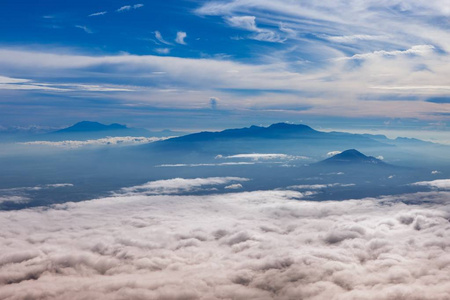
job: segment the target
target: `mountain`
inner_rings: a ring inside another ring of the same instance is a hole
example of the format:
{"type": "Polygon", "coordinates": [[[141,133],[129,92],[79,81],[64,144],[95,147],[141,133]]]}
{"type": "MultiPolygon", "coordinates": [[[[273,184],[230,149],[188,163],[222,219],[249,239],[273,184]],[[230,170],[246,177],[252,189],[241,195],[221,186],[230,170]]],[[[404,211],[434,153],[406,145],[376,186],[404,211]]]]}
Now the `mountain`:
{"type": "Polygon", "coordinates": [[[143,146],[146,148],[161,151],[181,152],[185,153],[189,152],[202,153],[208,155],[229,154],[252,153],[282,153],[300,155],[305,155],[318,158],[327,153],[339,149],[353,148],[356,147],[365,149],[378,147],[380,148],[392,146],[358,134],[345,133],[341,132],[324,132],[318,131],[306,125],[299,124],[277,123],[266,127],[256,126],[234,129],[229,129],[217,132],[202,132],[190,134],[143,146]]]}
{"type": "Polygon", "coordinates": [[[371,156],[367,156],[357,150],[353,149],[349,149],[331,157],[320,162],[322,164],[338,164],[342,165],[355,164],[380,165],[388,165],[380,160],[371,156]]]}
{"type": "Polygon", "coordinates": [[[131,129],[124,125],[123,125],[115,123],[108,125],[102,124],[98,122],[84,121],[75,124],[71,126],[54,132],[56,134],[70,133],[77,132],[90,132],[109,131],[124,130],[131,129]]]}
{"type": "Polygon", "coordinates": [[[159,131],[151,131],[141,128],[136,128],[128,127],[125,125],[115,123],[108,125],[97,122],[83,121],[75,124],[69,127],[47,133],[41,134],[30,135],[23,140],[30,141],[42,140],[51,141],[74,140],[79,140],[98,139],[108,137],[122,137],[126,136],[139,137],[173,137],[181,135],[185,133],[167,130],[159,131]]]}
{"type": "Polygon", "coordinates": [[[255,139],[259,138],[268,139],[275,139],[298,138],[309,136],[318,136],[322,134],[322,132],[317,131],[306,125],[298,125],[283,123],[279,123],[268,126],[270,127],[253,126],[246,128],[232,129],[228,129],[218,132],[201,132],[187,135],[170,140],[173,142],[201,142],[217,140],[236,139],[251,138],[255,139]]]}

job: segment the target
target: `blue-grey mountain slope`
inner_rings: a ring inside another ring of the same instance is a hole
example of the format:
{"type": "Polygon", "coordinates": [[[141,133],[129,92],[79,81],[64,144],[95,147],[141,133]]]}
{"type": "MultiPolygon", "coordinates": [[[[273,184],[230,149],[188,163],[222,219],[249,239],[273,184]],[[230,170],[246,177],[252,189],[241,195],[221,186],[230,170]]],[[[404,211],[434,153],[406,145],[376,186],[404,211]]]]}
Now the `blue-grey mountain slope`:
{"type": "Polygon", "coordinates": [[[387,166],[387,164],[380,160],[372,156],[367,156],[355,149],[350,149],[342,152],[320,162],[320,164],[329,164],[347,165],[351,164],[370,165],[387,166]]]}

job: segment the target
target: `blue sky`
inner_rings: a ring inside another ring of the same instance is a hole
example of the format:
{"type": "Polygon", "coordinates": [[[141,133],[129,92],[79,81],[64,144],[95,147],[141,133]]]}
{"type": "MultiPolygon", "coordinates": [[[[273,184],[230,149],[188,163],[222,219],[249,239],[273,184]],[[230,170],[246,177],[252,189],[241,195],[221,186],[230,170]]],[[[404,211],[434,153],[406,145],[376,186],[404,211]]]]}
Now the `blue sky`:
{"type": "Polygon", "coordinates": [[[446,130],[450,112],[450,2],[445,1],[310,1],[274,0],[188,1],[23,1],[3,2],[0,14],[0,126],[63,126],[85,119],[106,122],[120,122],[149,128],[204,129],[232,127],[281,121],[301,122],[328,128],[391,128],[406,130],[446,130]]]}

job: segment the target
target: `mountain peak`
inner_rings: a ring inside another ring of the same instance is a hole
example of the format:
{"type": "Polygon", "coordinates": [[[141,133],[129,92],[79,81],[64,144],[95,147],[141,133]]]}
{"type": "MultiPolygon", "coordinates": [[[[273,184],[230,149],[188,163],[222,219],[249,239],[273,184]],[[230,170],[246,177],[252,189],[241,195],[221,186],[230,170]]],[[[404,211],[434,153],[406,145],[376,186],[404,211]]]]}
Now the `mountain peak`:
{"type": "Polygon", "coordinates": [[[297,130],[295,131],[303,130],[308,131],[312,131],[314,130],[310,127],[306,125],[300,124],[294,124],[282,122],[280,123],[275,123],[266,128],[268,128],[268,129],[287,130],[297,130]]]}
{"type": "Polygon", "coordinates": [[[359,164],[363,163],[364,164],[383,164],[385,163],[378,159],[371,156],[367,156],[355,149],[349,149],[322,161],[323,163],[342,164],[355,164],[355,163],[359,164]]]}

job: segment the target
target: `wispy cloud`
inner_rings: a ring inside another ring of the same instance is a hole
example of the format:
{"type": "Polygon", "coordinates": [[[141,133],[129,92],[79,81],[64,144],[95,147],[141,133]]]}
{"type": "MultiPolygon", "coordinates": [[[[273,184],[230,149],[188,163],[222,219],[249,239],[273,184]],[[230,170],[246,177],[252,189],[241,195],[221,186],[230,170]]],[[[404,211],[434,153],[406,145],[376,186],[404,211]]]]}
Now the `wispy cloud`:
{"type": "Polygon", "coordinates": [[[231,17],[227,17],[226,20],[230,26],[240,28],[244,30],[250,31],[255,33],[249,36],[251,39],[268,42],[283,42],[284,40],[275,32],[271,30],[259,28],[256,24],[256,16],[233,16],[231,17]]]}
{"type": "MultiPolygon", "coordinates": [[[[137,91],[142,94],[123,96],[123,101],[177,107],[204,107],[212,94],[221,99],[221,107],[231,109],[261,109],[292,106],[301,104],[311,107],[303,114],[349,116],[371,116],[428,118],[436,112],[445,113],[448,109],[444,105],[425,101],[427,99],[441,96],[443,92],[449,89],[450,70],[446,66],[450,58],[432,51],[426,55],[402,54],[390,56],[382,55],[372,55],[364,59],[362,64],[349,68],[348,63],[352,64],[353,60],[330,61],[320,70],[297,72],[288,64],[277,62],[262,64],[248,64],[235,61],[230,58],[223,59],[205,58],[200,59],[165,56],[139,55],[124,55],[94,56],[82,54],[72,54],[50,53],[22,50],[0,49],[0,67],[4,70],[38,79],[43,70],[82,81],[86,80],[86,74],[93,74],[91,80],[98,82],[98,88],[114,88],[137,91]],[[398,96],[410,94],[413,90],[417,99],[408,103],[408,110],[404,110],[405,101],[366,100],[360,101],[360,95],[375,94],[379,97],[386,93],[398,96]],[[101,65],[106,74],[114,75],[119,67],[124,86],[116,87],[115,82],[107,77],[84,72],[101,65]],[[192,101],[185,101],[186,94],[167,88],[167,82],[177,82],[177,86],[195,96],[192,101]],[[136,76],[153,76],[152,88],[135,81],[136,76]],[[252,90],[259,92],[246,96],[246,101],[242,101],[242,97],[226,90],[252,90]],[[413,71],[417,63],[426,63],[433,72],[425,71],[413,71]],[[163,72],[164,75],[155,77],[154,72],[163,72]],[[283,90],[283,94],[270,92],[283,90]],[[155,99],[169,99],[160,101],[155,99]]],[[[68,89],[55,83],[39,86],[35,82],[21,83],[4,83],[0,88],[25,90],[31,88],[46,90],[50,88],[68,89]]],[[[413,50],[420,51],[431,48],[425,47],[413,50]]],[[[171,50],[157,50],[165,54],[171,50]]],[[[3,77],[14,78],[3,72],[3,77]]],[[[72,89],[79,92],[81,88],[72,89]]]]}
{"type": "Polygon", "coordinates": [[[0,205],[5,204],[11,204],[26,203],[32,200],[31,193],[43,190],[53,189],[58,188],[73,187],[74,185],[70,183],[57,183],[55,184],[48,184],[35,186],[21,187],[12,188],[4,189],[0,189],[0,205]]]}
{"type": "Polygon", "coordinates": [[[159,31],[155,31],[155,38],[160,42],[167,45],[171,45],[173,44],[167,41],[163,38],[161,33],[159,31]]]}
{"type": "Polygon", "coordinates": [[[120,12],[127,11],[131,10],[132,6],[128,5],[124,6],[123,6],[118,9],[117,8],[117,12],[120,12]]]}
{"type": "Polygon", "coordinates": [[[370,41],[385,40],[389,38],[385,36],[378,36],[363,34],[356,34],[356,35],[336,36],[325,36],[323,37],[333,42],[340,43],[355,43],[363,41],[370,41]]]}
{"type": "Polygon", "coordinates": [[[136,4],[134,5],[127,5],[123,6],[118,9],[117,8],[117,12],[123,12],[132,10],[140,8],[144,6],[144,4],[136,4]]]}
{"type": "Polygon", "coordinates": [[[75,27],[81,29],[85,32],[89,34],[92,34],[93,32],[91,29],[86,26],[79,25],[75,25],[75,27]]]}
{"type": "Polygon", "coordinates": [[[350,57],[340,58],[336,59],[338,60],[355,59],[365,59],[373,57],[385,56],[390,57],[388,56],[409,55],[407,54],[416,55],[427,55],[432,53],[435,48],[434,46],[430,45],[416,45],[406,50],[385,51],[385,50],[376,51],[369,53],[360,54],[356,54],[350,57]]]}
{"type": "Polygon", "coordinates": [[[90,16],[88,17],[101,16],[107,14],[107,11],[103,11],[101,12],[93,13],[87,16],[90,16]]]}
{"type": "Polygon", "coordinates": [[[60,92],[71,92],[75,91],[98,92],[131,92],[134,90],[127,87],[110,85],[99,85],[76,83],[50,83],[38,82],[33,80],[25,79],[15,78],[0,76],[0,90],[27,90],[31,91],[35,90],[37,91],[60,92]]]}

